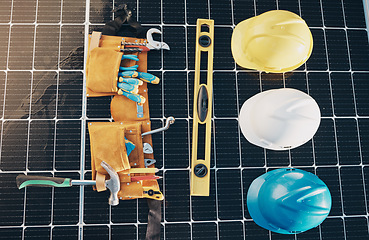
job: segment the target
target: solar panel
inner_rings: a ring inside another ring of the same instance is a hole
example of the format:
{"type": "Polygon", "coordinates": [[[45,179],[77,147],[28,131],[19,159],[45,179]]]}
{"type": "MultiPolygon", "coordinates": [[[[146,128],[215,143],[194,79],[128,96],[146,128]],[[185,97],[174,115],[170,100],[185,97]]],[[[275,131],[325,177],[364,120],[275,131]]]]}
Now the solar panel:
{"type": "MultiPolygon", "coordinates": [[[[366,1],[358,0],[329,1],[325,0],[218,0],[154,0],[148,1],[130,0],[125,2],[134,8],[134,14],[143,26],[159,28],[163,33],[162,40],[169,44],[171,51],[151,51],[148,55],[148,71],[162,79],[160,85],[149,85],[149,98],[152,129],[161,127],[168,116],[175,116],[176,122],[167,131],[153,135],[154,154],[163,179],[158,182],[166,199],[162,202],[161,239],[364,239],[368,239],[369,173],[369,46],[365,11],[366,1]],[[270,232],[256,225],[249,214],[246,203],[248,187],[255,178],[268,171],[284,167],[296,167],[316,174],[328,185],[332,196],[332,209],[327,219],[318,227],[297,235],[282,235],[270,232]],[[273,9],[289,10],[301,16],[310,27],[314,40],[314,47],[310,59],[295,71],[282,74],[269,74],[241,68],[235,64],[230,51],[230,39],[234,28],[240,21],[273,9]],[[244,101],[259,92],[283,87],[295,88],[307,93],[315,99],[320,107],[322,117],[319,129],[313,139],[296,149],[280,152],[262,149],[249,143],[240,132],[237,117],[244,101]],[[210,197],[190,197],[190,171],[196,18],[210,18],[215,20],[213,125],[210,197]]],[[[84,90],[84,63],[88,35],[93,30],[101,30],[105,22],[112,20],[115,14],[110,11],[123,2],[112,0],[86,0],[82,1],[64,0],[3,0],[0,9],[0,112],[1,120],[0,189],[0,239],[145,239],[148,207],[145,200],[121,201],[117,207],[108,206],[108,192],[97,193],[89,187],[57,188],[29,188],[17,190],[14,178],[21,173],[77,179],[91,179],[89,138],[86,124],[93,121],[112,121],[110,110],[111,97],[86,98],[84,90]]]]}

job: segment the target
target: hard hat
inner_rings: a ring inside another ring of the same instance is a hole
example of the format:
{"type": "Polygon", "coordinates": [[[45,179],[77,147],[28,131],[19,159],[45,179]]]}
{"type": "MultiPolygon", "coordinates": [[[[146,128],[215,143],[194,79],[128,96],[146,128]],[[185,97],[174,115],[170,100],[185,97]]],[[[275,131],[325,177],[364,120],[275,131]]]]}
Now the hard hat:
{"type": "Polygon", "coordinates": [[[244,68],[255,69],[261,71],[276,73],[280,73],[293,70],[297,68],[307,61],[311,54],[313,46],[313,39],[310,31],[307,25],[303,19],[297,15],[291,12],[283,10],[273,10],[245,20],[239,23],[235,28],[232,35],[231,46],[233,56],[237,64],[244,68]]]}
{"type": "Polygon", "coordinates": [[[320,123],[320,110],[318,105],[314,99],[305,93],[296,89],[286,88],[281,88],[262,92],[255,95],[245,101],[241,109],[239,117],[239,124],[242,132],[246,139],[251,143],[261,147],[273,150],[285,150],[297,147],[309,141],[315,135],[320,123]]]}
{"type": "Polygon", "coordinates": [[[323,181],[313,174],[299,169],[285,168],[271,171],[260,176],[253,181],[250,186],[247,195],[247,205],[249,212],[255,223],[264,228],[277,233],[288,234],[293,234],[303,232],[315,227],[322,223],[329,213],[331,208],[332,201],[330,191],[323,181]]]}

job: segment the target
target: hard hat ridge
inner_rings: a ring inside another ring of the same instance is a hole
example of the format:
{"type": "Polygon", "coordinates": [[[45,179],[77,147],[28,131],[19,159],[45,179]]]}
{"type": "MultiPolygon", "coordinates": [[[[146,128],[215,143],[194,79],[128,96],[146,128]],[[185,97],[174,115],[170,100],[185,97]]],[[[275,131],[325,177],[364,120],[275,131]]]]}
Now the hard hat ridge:
{"type": "Polygon", "coordinates": [[[328,215],[330,211],[332,202],[329,190],[325,184],[316,175],[299,169],[284,168],[271,171],[260,176],[253,181],[250,186],[247,195],[247,205],[249,212],[255,223],[262,227],[275,232],[285,234],[291,234],[303,232],[315,227],[321,223],[328,215]]]}
{"type": "Polygon", "coordinates": [[[314,99],[305,93],[295,89],[287,88],[268,90],[257,94],[246,100],[241,108],[238,120],[242,132],[246,139],[251,143],[261,147],[273,150],[283,150],[295,148],[309,141],[317,131],[320,124],[320,110],[318,105],[314,99]]]}

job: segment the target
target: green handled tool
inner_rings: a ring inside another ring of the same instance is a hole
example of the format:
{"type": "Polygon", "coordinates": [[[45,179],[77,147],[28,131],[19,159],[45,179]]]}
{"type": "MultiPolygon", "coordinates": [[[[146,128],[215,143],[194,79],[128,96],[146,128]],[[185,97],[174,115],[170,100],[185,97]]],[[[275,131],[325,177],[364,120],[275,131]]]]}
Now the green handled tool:
{"type": "MultiPolygon", "coordinates": [[[[42,176],[30,176],[21,174],[17,176],[16,181],[17,185],[19,189],[30,186],[37,187],[70,187],[76,185],[96,185],[96,180],[73,180],[69,178],[48,177],[42,176]]],[[[120,191],[120,182],[119,177],[117,173],[110,165],[103,161],[102,160],[101,165],[108,173],[110,175],[110,179],[105,181],[105,186],[109,189],[111,194],[109,200],[109,204],[115,206],[119,204],[118,192],[120,191]]]]}
{"type": "MultiPolygon", "coordinates": [[[[24,188],[28,186],[47,187],[71,187],[72,185],[72,180],[69,178],[48,177],[40,176],[39,176],[18,175],[16,179],[17,187],[20,189],[24,188]]],[[[92,184],[93,185],[96,183],[92,184]]]]}

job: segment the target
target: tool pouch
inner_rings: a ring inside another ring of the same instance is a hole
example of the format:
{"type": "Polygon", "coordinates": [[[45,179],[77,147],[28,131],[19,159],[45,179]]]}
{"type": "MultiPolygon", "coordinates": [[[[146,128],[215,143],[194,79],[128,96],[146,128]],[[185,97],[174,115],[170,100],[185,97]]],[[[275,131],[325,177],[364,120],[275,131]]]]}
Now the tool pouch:
{"type": "MultiPolygon", "coordinates": [[[[102,35],[101,32],[93,32],[89,37],[89,43],[86,66],[86,83],[87,97],[93,97],[117,95],[118,87],[117,89],[119,67],[129,67],[135,65],[137,61],[126,59],[122,61],[124,42],[145,43],[146,39],[102,35]]],[[[137,63],[139,66],[137,70],[139,72],[147,72],[147,52],[142,52],[140,53],[127,53],[131,55],[136,54],[139,60],[137,63]]],[[[139,94],[142,93],[147,92],[147,83],[144,83],[139,90],[139,94]]]]}
{"type": "Polygon", "coordinates": [[[118,74],[121,61],[123,53],[115,51],[112,49],[96,47],[90,52],[88,70],[88,74],[86,82],[86,87],[95,92],[108,93],[116,93],[118,90],[117,84],[118,82],[118,74]]]}
{"type": "Polygon", "coordinates": [[[125,145],[125,128],[121,124],[103,123],[89,123],[88,127],[90,136],[91,163],[92,173],[92,178],[96,180],[96,174],[97,172],[104,175],[109,175],[101,165],[101,162],[104,161],[110,165],[115,171],[119,172],[130,168],[130,164],[129,162],[125,145]]]}
{"type": "Polygon", "coordinates": [[[133,168],[145,168],[142,136],[141,138],[142,129],[150,129],[150,121],[144,122],[138,121],[136,122],[128,122],[92,122],[88,125],[90,137],[91,159],[92,179],[96,181],[96,191],[105,191],[104,182],[109,176],[105,169],[101,167],[101,161],[105,161],[118,173],[121,184],[121,189],[118,195],[121,200],[140,198],[150,198],[162,201],[163,197],[156,180],[131,181],[131,177],[153,175],[148,173],[135,174],[128,171],[133,168]],[[125,137],[135,145],[135,147],[128,157],[125,145],[125,137]],[[146,125],[143,128],[143,122],[146,125]]]}

